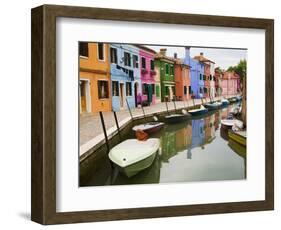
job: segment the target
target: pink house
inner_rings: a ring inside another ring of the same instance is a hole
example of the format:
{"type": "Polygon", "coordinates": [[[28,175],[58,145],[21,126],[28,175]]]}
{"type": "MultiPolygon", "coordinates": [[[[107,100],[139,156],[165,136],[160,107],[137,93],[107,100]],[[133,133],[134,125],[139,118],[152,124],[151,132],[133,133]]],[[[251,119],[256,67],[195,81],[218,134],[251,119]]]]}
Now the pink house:
{"type": "Polygon", "coordinates": [[[141,74],[142,94],[142,102],[144,102],[148,104],[148,105],[155,104],[156,99],[155,90],[155,76],[156,74],[154,62],[154,56],[156,53],[155,51],[144,46],[139,46],[140,50],[140,58],[141,74]]]}
{"type": "Polygon", "coordinates": [[[238,94],[240,86],[239,87],[240,81],[240,76],[234,72],[230,72],[226,71],[224,72],[223,73],[221,79],[221,84],[222,96],[233,96],[238,94]]]}

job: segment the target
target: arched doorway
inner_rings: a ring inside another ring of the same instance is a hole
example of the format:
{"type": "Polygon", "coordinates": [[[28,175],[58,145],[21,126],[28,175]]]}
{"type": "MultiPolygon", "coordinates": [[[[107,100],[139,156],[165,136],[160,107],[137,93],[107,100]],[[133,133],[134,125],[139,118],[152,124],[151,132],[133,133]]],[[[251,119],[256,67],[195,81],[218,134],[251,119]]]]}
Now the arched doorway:
{"type": "Polygon", "coordinates": [[[134,90],[135,102],[135,107],[139,106],[138,105],[138,90],[139,86],[138,82],[135,82],[134,86],[134,90]]]}

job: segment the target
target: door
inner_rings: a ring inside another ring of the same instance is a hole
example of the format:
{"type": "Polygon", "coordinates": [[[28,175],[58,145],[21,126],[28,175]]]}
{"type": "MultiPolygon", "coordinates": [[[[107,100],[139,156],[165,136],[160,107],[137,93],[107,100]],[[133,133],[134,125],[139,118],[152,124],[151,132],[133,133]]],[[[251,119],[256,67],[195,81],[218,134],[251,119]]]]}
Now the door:
{"type": "Polygon", "coordinates": [[[120,107],[123,108],[124,108],[124,83],[120,83],[120,107]]]}
{"type": "Polygon", "coordinates": [[[82,113],[87,111],[86,100],[86,90],[85,81],[80,81],[80,93],[81,107],[81,111],[82,113]]]}
{"type": "Polygon", "coordinates": [[[149,106],[151,104],[152,100],[152,85],[150,84],[146,85],[148,86],[148,100],[149,106]]]}
{"type": "Polygon", "coordinates": [[[135,105],[137,108],[138,104],[138,99],[137,101],[138,97],[138,84],[137,81],[134,85],[134,89],[135,101],[135,105]]]}

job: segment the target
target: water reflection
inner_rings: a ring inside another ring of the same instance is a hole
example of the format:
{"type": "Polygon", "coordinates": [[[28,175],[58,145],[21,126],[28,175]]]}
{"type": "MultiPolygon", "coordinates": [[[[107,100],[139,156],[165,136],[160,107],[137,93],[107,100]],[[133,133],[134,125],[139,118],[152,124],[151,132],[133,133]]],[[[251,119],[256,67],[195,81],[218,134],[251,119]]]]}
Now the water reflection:
{"type": "Polygon", "coordinates": [[[161,142],[161,147],[157,156],[154,161],[152,166],[141,172],[132,178],[128,178],[110,166],[109,158],[106,155],[102,160],[94,162],[90,160],[87,167],[88,172],[83,171],[85,175],[90,174],[87,179],[83,178],[83,183],[79,183],[82,186],[116,184],[114,185],[133,184],[164,183],[175,182],[203,181],[222,180],[234,180],[246,178],[246,157],[242,157],[229,147],[228,142],[221,137],[220,130],[220,120],[226,118],[231,108],[229,107],[208,115],[204,117],[180,124],[168,125],[159,133],[154,136],[160,138],[161,142]],[[88,166],[90,164],[99,166],[88,166]]]}

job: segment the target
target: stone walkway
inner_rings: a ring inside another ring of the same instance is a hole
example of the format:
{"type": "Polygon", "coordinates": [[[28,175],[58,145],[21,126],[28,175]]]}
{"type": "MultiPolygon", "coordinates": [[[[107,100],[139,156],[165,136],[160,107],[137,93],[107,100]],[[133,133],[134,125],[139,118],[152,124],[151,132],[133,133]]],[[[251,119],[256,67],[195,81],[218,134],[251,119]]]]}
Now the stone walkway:
{"type": "MultiPolygon", "coordinates": [[[[80,115],[80,155],[87,151],[96,144],[103,140],[104,136],[100,119],[99,113],[88,113],[80,115]]],[[[115,123],[113,112],[103,112],[103,115],[107,132],[108,134],[113,131],[117,129],[115,123]]],[[[144,107],[145,114],[152,114],[160,112],[167,111],[165,103],[158,103],[151,106],[144,107]]],[[[120,126],[131,119],[130,112],[126,109],[127,110],[123,110],[116,112],[117,116],[119,125],[120,126]]],[[[189,100],[188,102],[176,101],[176,108],[179,109],[188,107],[193,106],[193,101],[189,100]]],[[[133,117],[138,117],[143,116],[142,108],[135,108],[131,110],[133,117]]],[[[173,111],[175,107],[173,102],[168,102],[168,110],[173,111]]],[[[194,102],[196,106],[202,103],[201,99],[195,99],[194,102]]],[[[214,98],[215,101],[221,98],[214,98]]],[[[207,101],[210,102],[209,98],[207,101]]]]}

